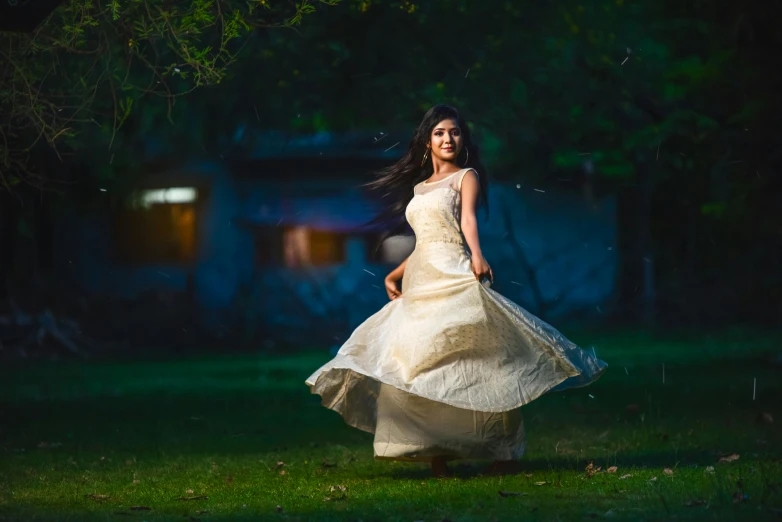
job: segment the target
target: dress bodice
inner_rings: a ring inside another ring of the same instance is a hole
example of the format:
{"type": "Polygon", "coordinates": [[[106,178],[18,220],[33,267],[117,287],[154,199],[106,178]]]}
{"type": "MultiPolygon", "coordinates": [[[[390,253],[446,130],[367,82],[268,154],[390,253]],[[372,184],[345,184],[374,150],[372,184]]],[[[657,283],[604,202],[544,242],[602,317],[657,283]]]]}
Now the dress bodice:
{"type": "Polygon", "coordinates": [[[463,244],[464,240],[461,229],[461,184],[465,174],[469,171],[474,169],[467,168],[456,172],[438,181],[432,182],[421,182],[414,187],[414,196],[406,208],[406,217],[416,236],[416,244],[440,242],[463,244]]]}

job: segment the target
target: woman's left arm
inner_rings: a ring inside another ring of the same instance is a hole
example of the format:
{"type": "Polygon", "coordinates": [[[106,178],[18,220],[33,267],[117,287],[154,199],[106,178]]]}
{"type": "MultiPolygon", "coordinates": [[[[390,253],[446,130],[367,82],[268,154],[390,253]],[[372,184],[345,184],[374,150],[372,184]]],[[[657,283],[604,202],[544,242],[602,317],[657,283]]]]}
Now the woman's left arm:
{"type": "Polygon", "coordinates": [[[493,280],[493,273],[482,253],[479,240],[476,212],[480,187],[476,173],[470,169],[463,177],[461,184],[461,228],[472,255],[472,270],[478,282],[483,278],[488,278],[493,280]]]}

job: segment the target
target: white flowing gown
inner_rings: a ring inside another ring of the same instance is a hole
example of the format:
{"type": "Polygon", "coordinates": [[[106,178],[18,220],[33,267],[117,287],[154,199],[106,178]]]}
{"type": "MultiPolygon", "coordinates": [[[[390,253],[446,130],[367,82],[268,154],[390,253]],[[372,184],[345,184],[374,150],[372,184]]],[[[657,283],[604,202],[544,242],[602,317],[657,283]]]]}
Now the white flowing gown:
{"type": "Polygon", "coordinates": [[[390,302],[359,326],[332,359],[305,380],[312,393],[321,395],[323,405],[341,414],[347,424],[374,434],[375,458],[429,461],[432,457],[514,459],[524,454],[526,441],[520,407],[549,391],[589,385],[607,369],[606,363],[572,343],[551,326],[493,290],[476,281],[460,224],[462,178],[470,169],[463,169],[441,180],[417,184],[405,214],[416,235],[416,247],[407,262],[402,282],[402,296],[390,302]]]}

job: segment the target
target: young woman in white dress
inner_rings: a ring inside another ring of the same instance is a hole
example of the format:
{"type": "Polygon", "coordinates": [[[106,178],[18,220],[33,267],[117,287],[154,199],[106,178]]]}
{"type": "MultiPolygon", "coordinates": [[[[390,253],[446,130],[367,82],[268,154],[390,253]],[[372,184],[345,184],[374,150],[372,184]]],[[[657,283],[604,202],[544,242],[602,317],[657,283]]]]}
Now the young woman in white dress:
{"type": "Polygon", "coordinates": [[[517,459],[525,452],[526,440],[520,407],[549,391],[587,385],[597,379],[608,365],[572,343],[549,325],[488,287],[495,276],[481,249],[476,216],[477,206],[486,201],[487,181],[471,138],[468,126],[453,107],[438,104],[426,113],[403,157],[395,164],[381,171],[371,186],[395,198],[381,218],[405,217],[416,235],[415,251],[384,279],[390,302],[359,326],[334,357],[306,380],[311,392],[322,396],[323,405],[341,414],[349,425],[374,434],[375,458],[430,462],[435,476],[449,475],[447,460],[466,458],[494,460],[490,472],[512,472],[519,468],[517,459]]]}

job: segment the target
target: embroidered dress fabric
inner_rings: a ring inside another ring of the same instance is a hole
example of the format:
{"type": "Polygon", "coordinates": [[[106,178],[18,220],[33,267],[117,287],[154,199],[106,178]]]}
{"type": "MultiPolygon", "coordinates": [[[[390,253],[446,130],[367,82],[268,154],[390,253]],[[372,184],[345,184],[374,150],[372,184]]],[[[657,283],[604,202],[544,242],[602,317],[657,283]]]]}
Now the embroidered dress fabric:
{"type": "Polygon", "coordinates": [[[339,413],[349,425],[374,434],[375,457],[402,460],[428,460],[433,457],[514,459],[524,454],[526,442],[520,407],[547,392],[588,385],[602,375],[608,365],[565,338],[556,329],[475,279],[471,269],[471,258],[461,230],[461,185],[465,174],[473,169],[464,169],[438,181],[418,183],[405,214],[416,236],[416,247],[408,259],[402,282],[402,295],[385,306],[359,326],[334,357],[305,380],[312,393],[321,395],[323,405],[339,413]]]}

